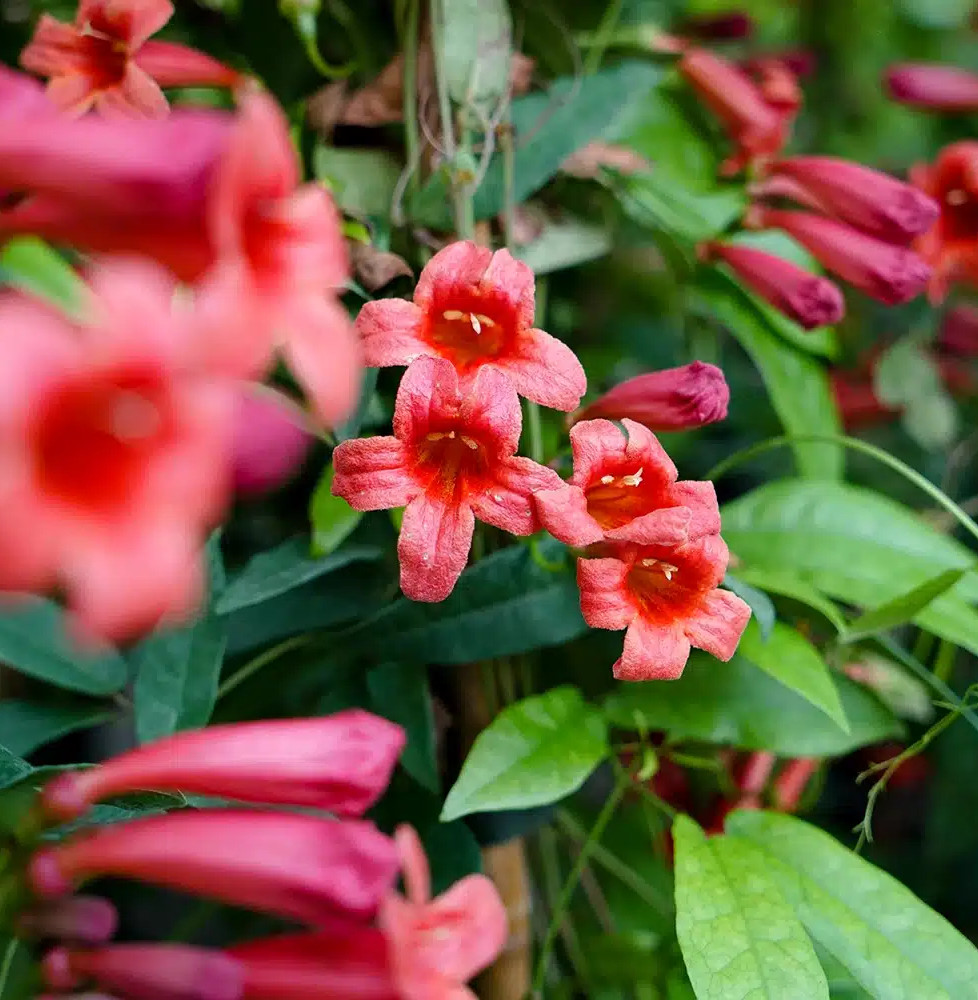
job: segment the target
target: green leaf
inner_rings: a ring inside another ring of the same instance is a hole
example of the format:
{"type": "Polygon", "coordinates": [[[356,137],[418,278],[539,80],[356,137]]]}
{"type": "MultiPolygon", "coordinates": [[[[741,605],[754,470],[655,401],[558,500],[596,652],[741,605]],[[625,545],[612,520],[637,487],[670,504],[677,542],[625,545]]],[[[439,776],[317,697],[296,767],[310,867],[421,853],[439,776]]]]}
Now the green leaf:
{"type": "MultiPolygon", "coordinates": [[[[696,289],[707,314],[722,323],[739,342],[758,368],[774,408],[787,433],[798,435],[839,435],[841,427],[825,369],[819,362],[785,342],[735,283],[725,275],[715,270],[704,272],[696,289]]],[[[800,474],[811,479],[840,479],[845,459],[840,446],[833,443],[795,443],[793,447],[800,474]]]]}
{"type": "Polygon", "coordinates": [[[567,217],[557,221],[547,221],[540,235],[531,243],[517,248],[515,255],[529,266],[537,276],[577,266],[608,254],[612,248],[612,240],[608,229],[573,217],[567,217]]]}
{"type": "Polygon", "coordinates": [[[487,556],[463,573],[450,597],[437,604],[424,604],[400,598],[371,619],[363,621],[337,640],[336,648],[350,653],[383,657],[395,650],[400,662],[460,664],[562,644],[588,631],[579,610],[579,595],[574,575],[566,563],[567,549],[550,538],[540,543],[537,554],[529,545],[512,546],[487,556]]]}
{"type": "Polygon", "coordinates": [[[891,659],[861,647],[855,654],[850,653],[848,666],[858,668],[859,676],[852,677],[868,687],[896,716],[924,724],[934,721],[935,711],[931,689],[916,676],[909,673],[905,667],[891,659]]]}
{"type": "Polygon", "coordinates": [[[0,661],[27,675],[69,690],[92,695],[108,695],[120,691],[127,682],[126,664],[114,650],[96,654],[87,652],[76,646],[66,634],[63,611],[51,601],[32,598],[7,607],[0,615],[0,661]]]}
{"type": "Polygon", "coordinates": [[[767,876],[765,856],[747,843],[722,836],[707,838],[697,824],[688,817],[681,814],[674,823],[677,937],[697,1000],[829,1000],[827,981],[810,940],[787,900],[767,876]]]}
{"type": "Polygon", "coordinates": [[[776,620],[776,611],[772,601],[765,593],[728,572],[724,577],[723,586],[738,596],[748,604],[752,613],[752,619],[758,626],[762,639],[766,640],[770,635],[776,620]]]}
{"type": "Polygon", "coordinates": [[[141,744],[162,738],[180,730],[204,727],[210,719],[216,700],[217,690],[227,642],[228,622],[214,611],[214,603],[224,586],[224,572],[218,545],[215,540],[209,546],[210,578],[210,597],[207,609],[196,623],[186,628],[162,631],[148,637],[134,650],[133,659],[136,669],[134,692],[134,709],[136,733],[141,744]]]}
{"type": "Polygon", "coordinates": [[[909,591],[866,612],[851,622],[844,638],[848,642],[855,641],[877,632],[888,630],[911,621],[922,611],[959,582],[965,573],[964,569],[951,569],[942,572],[909,591]]]}
{"type": "Polygon", "coordinates": [[[435,51],[439,74],[456,104],[479,107],[486,113],[492,110],[491,105],[502,99],[509,89],[512,23],[507,0],[441,0],[432,8],[436,12],[435,51]]]}
{"type": "Polygon", "coordinates": [[[726,829],[730,835],[746,839],[765,855],[769,879],[777,884],[814,939],[850,971],[863,988],[878,1000],[911,997],[915,1000],[955,1000],[972,995],[978,978],[978,951],[962,934],[892,877],[846,849],[826,833],[795,818],[758,811],[738,811],[727,818],[726,829]]]}
{"type": "Polygon", "coordinates": [[[368,149],[338,148],[321,142],[316,145],[313,155],[313,171],[317,179],[327,181],[332,189],[337,204],[344,212],[360,217],[375,216],[387,218],[391,211],[394,194],[402,168],[394,156],[384,150],[368,149]]]}
{"type": "Polygon", "coordinates": [[[324,557],[310,556],[309,539],[303,536],[291,539],[272,549],[255,555],[232,579],[216,603],[216,614],[223,615],[262,603],[355,562],[380,559],[384,552],[376,546],[349,545],[324,557]]]}
{"type": "Polygon", "coordinates": [[[680,680],[666,683],[621,685],[606,699],[606,715],[615,725],[629,729],[664,730],[677,740],[696,740],[754,750],[768,750],[782,756],[838,756],[857,748],[901,735],[903,727],[872,694],[843,675],[835,679],[849,731],[844,730],[811,703],[772,678],[738,654],[726,665],[706,655],[693,653],[680,680]]]}
{"type": "Polygon", "coordinates": [[[312,495],[310,503],[310,518],[312,526],[312,551],[314,556],[320,558],[330,555],[354,530],[363,516],[363,512],[354,510],[344,499],[332,495],[331,491],[334,474],[334,468],[331,464],[322,475],[312,495]]]}
{"type": "Polygon", "coordinates": [[[443,822],[481,811],[496,811],[546,805],[557,801],[577,790],[608,753],[607,734],[600,710],[584,701],[580,692],[572,686],[562,686],[511,705],[502,711],[477,738],[463,765],[459,778],[448,794],[441,816],[443,822]]]}
{"type": "Polygon", "coordinates": [[[367,675],[367,685],[373,707],[378,714],[402,726],[407,734],[407,744],[400,760],[404,768],[419,784],[438,795],[440,788],[436,756],[434,719],[426,666],[420,664],[410,665],[395,663],[385,663],[371,669],[367,675]]]}
{"type": "Polygon", "coordinates": [[[907,18],[922,27],[932,29],[944,29],[964,26],[975,9],[970,0],[898,0],[898,4],[907,18]]]}
{"type": "Polygon", "coordinates": [[[4,746],[0,745],[0,791],[17,782],[33,770],[30,764],[25,761],[4,746]]]}
{"type": "Polygon", "coordinates": [[[98,725],[114,718],[115,713],[104,704],[95,702],[58,700],[36,701],[15,699],[0,702],[0,730],[7,748],[15,754],[29,755],[42,746],[71,733],[98,725]]]}
{"type": "Polygon", "coordinates": [[[0,253],[0,276],[5,282],[46,300],[70,314],[79,314],[85,299],[85,284],[63,257],[41,240],[32,236],[21,236],[10,240],[0,253]]]}
{"type": "Polygon", "coordinates": [[[737,579],[742,582],[761,589],[770,593],[796,600],[819,612],[841,633],[847,628],[847,623],[842,613],[834,603],[806,581],[789,570],[751,566],[739,566],[737,570],[737,579]]]}
{"type": "Polygon", "coordinates": [[[757,624],[752,621],[748,625],[739,647],[740,654],[752,663],[823,711],[845,731],[849,732],[849,726],[831,673],[816,648],[794,629],[781,623],[776,623],[769,637],[764,639],[757,624]]]}

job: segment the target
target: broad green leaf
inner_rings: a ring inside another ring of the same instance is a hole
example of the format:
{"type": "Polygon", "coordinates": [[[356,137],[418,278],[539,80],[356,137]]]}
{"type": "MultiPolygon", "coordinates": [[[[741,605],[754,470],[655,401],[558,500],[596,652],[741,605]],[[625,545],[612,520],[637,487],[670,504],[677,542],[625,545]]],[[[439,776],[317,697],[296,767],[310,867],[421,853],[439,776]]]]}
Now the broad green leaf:
{"type": "Polygon", "coordinates": [[[798,601],[819,612],[840,632],[846,630],[847,624],[842,613],[836,605],[805,580],[786,569],[751,566],[738,566],[736,575],[738,580],[770,593],[798,601]]]}
{"type": "Polygon", "coordinates": [[[384,553],[376,546],[350,545],[322,558],[310,555],[309,538],[296,537],[253,557],[230,581],[217,602],[216,613],[222,615],[262,603],[355,562],[379,559],[384,553]]]}
{"type": "Polygon", "coordinates": [[[757,624],[762,638],[766,640],[770,635],[776,620],[776,609],[767,594],[728,572],[723,581],[723,586],[738,596],[750,606],[752,614],[752,620],[757,624]]]}
{"type": "MultiPolygon", "coordinates": [[[[706,314],[724,325],[750,356],[760,373],[775,411],[788,434],[803,435],[839,435],[841,427],[824,366],[782,339],[736,284],[718,271],[705,271],[696,290],[706,314]]],[[[800,474],[809,479],[835,480],[841,478],[844,462],[841,446],[833,443],[796,443],[793,447],[800,474]]]]}
{"type": "Polygon", "coordinates": [[[890,875],[879,870],[838,843],[830,835],[796,818],[758,811],[738,811],[727,818],[726,829],[731,836],[745,838],[766,856],[769,879],[777,884],[814,939],[848,969],[864,989],[878,1000],[956,1000],[973,995],[978,981],[978,950],[960,932],[890,875]]]}
{"type": "Polygon", "coordinates": [[[492,112],[493,106],[508,92],[510,75],[512,23],[507,0],[440,0],[433,7],[437,17],[435,34],[437,69],[452,99],[459,104],[479,108],[484,112],[492,112]]]}
{"type": "Polygon", "coordinates": [[[630,729],[664,730],[676,740],[697,740],[755,750],[769,750],[781,756],[838,756],[860,747],[898,736],[903,732],[901,724],[871,693],[842,675],[835,679],[844,713],[849,723],[848,733],[804,698],[773,679],[738,654],[726,665],[704,654],[693,653],[681,678],[669,683],[620,685],[608,698],[605,705],[607,717],[617,726],[630,729]]]}
{"type": "Polygon", "coordinates": [[[697,1000],[829,1000],[827,980],[808,936],[792,908],[766,873],[766,857],[747,843],[722,836],[707,838],[697,824],[686,815],[679,815],[674,824],[677,936],[697,1000]]]}
{"type": "Polygon", "coordinates": [[[23,290],[46,300],[70,314],[77,314],[83,306],[85,295],[85,284],[63,257],[41,240],[32,236],[21,236],[10,240],[0,253],[0,279],[23,290]]]}
{"type": "Polygon", "coordinates": [[[0,661],[22,673],[65,689],[92,695],[106,695],[118,692],[127,683],[126,664],[115,651],[109,650],[95,654],[78,647],[65,633],[63,611],[50,600],[32,599],[7,605],[0,615],[0,661]]]}
{"type": "Polygon", "coordinates": [[[562,686],[511,705],[502,711],[477,738],[463,765],[459,778],[448,794],[441,816],[445,822],[476,812],[514,809],[553,803],[576,791],[608,753],[607,735],[600,709],[585,702],[580,692],[572,686],[562,686]]]}
{"type": "Polygon", "coordinates": [[[0,745],[0,790],[4,789],[32,772],[32,766],[10,750],[6,746],[0,745]]]}
{"type": "Polygon", "coordinates": [[[13,699],[0,702],[0,731],[6,747],[15,754],[28,755],[40,747],[73,732],[92,727],[113,719],[116,713],[104,703],[75,700],[54,699],[43,701],[13,699]]]}
{"type": "Polygon", "coordinates": [[[907,18],[922,27],[932,29],[963,27],[975,10],[971,0],[898,0],[898,5],[907,18]]]}
{"type": "Polygon", "coordinates": [[[312,551],[314,556],[321,558],[330,555],[350,534],[356,527],[362,518],[363,512],[355,510],[342,498],[334,496],[331,491],[334,474],[334,466],[330,465],[319,480],[310,500],[310,518],[312,526],[312,551]]]}
{"type": "Polygon", "coordinates": [[[768,638],[764,639],[757,624],[752,621],[748,625],[739,647],[740,654],[752,663],[823,711],[847,733],[849,726],[831,673],[815,647],[793,628],[777,622],[768,638]]]}
{"type": "Polygon", "coordinates": [[[426,666],[419,664],[384,663],[370,670],[367,675],[367,685],[373,708],[380,715],[402,726],[407,734],[407,744],[399,760],[406,771],[420,784],[436,794],[440,791],[436,756],[434,718],[426,666]]]}
{"type": "Polygon", "coordinates": [[[42,987],[39,967],[30,947],[21,940],[0,932],[0,965],[4,970],[4,978],[0,990],[3,1000],[32,1000],[41,994],[42,987]]]}
{"type": "Polygon", "coordinates": [[[426,604],[400,599],[372,618],[362,622],[338,639],[336,649],[364,655],[387,656],[394,650],[400,662],[467,663],[562,644],[588,631],[580,613],[578,592],[573,571],[566,561],[566,548],[550,539],[541,542],[537,553],[528,545],[513,546],[489,555],[463,573],[450,597],[438,604],[426,604]]]}
{"type": "Polygon", "coordinates": [[[314,175],[319,179],[329,183],[338,206],[345,212],[360,217],[374,216],[387,217],[391,211],[394,194],[402,168],[396,159],[386,151],[374,149],[337,148],[320,142],[313,152],[314,175]]]}
{"type": "Polygon", "coordinates": [[[537,276],[580,265],[608,254],[612,248],[611,236],[607,228],[572,217],[546,222],[540,235],[532,242],[516,249],[515,255],[526,263],[537,276]]]}
{"type": "Polygon", "coordinates": [[[964,574],[964,569],[951,569],[942,572],[900,596],[884,603],[861,615],[850,623],[845,639],[850,642],[877,632],[887,630],[911,621],[938,598],[958,583],[964,574]]]}

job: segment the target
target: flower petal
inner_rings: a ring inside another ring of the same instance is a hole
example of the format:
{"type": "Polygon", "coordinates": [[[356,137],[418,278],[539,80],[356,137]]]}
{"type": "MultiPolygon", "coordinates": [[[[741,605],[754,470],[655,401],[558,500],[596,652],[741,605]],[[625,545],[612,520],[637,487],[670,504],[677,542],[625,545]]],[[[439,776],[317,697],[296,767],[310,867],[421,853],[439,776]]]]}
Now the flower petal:
{"type": "Polygon", "coordinates": [[[364,303],[356,319],[356,330],[360,336],[365,362],[369,367],[384,367],[396,365],[408,365],[416,358],[430,353],[430,348],[419,336],[422,313],[421,309],[412,302],[401,299],[385,299],[364,303]]]}
{"type": "Polygon", "coordinates": [[[688,527],[688,536],[691,541],[704,536],[720,533],[721,523],[715,488],[711,482],[699,481],[679,481],[672,484],[667,490],[667,496],[673,504],[689,509],[691,515],[688,527]]]}
{"type": "Polygon", "coordinates": [[[577,423],[571,428],[569,435],[572,448],[574,473],[569,481],[574,485],[584,488],[590,485],[592,481],[600,477],[606,464],[619,462],[624,454],[628,442],[619,427],[609,420],[603,419],[596,419],[577,423]]]}
{"type": "Polygon", "coordinates": [[[414,302],[423,310],[430,308],[436,296],[440,299],[449,299],[461,293],[468,293],[480,282],[492,258],[492,251],[468,241],[456,241],[434,255],[422,271],[414,293],[414,302]]]}
{"type": "Polygon", "coordinates": [[[415,829],[408,824],[401,824],[396,829],[394,838],[400,862],[403,881],[408,900],[415,905],[427,904],[431,898],[431,884],[429,863],[422,843],[415,829]]]}
{"type": "Polygon", "coordinates": [[[115,0],[81,0],[76,18],[76,24],[82,26],[89,24],[96,30],[125,42],[132,48],[136,48],[167,24],[174,12],[173,4],[168,0],[131,0],[125,3],[119,3],[115,0]]]}
{"type": "Polygon", "coordinates": [[[151,76],[133,62],[129,61],[119,85],[103,89],[95,99],[95,106],[100,113],[107,117],[118,118],[137,118],[160,119],[165,118],[169,112],[169,104],[161,89],[151,76]]]}
{"type": "Polygon", "coordinates": [[[346,441],[338,445],[333,454],[334,474],[332,493],[344,499],[356,510],[380,510],[406,506],[417,495],[419,489],[408,471],[404,445],[397,438],[386,436],[346,441]]]}
{"type": "Polygon", "coordinates": [[[617,679],[627,681],[672,680],[681,676],[691,650],[691,644],[684,634],[681,627],[653,625],[637,617],[626,632],[623,655],[613,666],[613,673],[617,679]]]}
{"type": "Polygon", "coordinates": [[[648,479],[654,476],[664,484],[675,482],[679,472],[654,433],[642,424],[626,417],[621,422],[628,434],[628,443],[626,449],[626,456],[629,461],[639,462],[644,468],[643,478],[648,479]]]}
{"type": "Polygon", "coordinates": [[[512,382],[505,374],[488,366],[483,366],[470,378],[463,380],[463,396],[460,409],[460,422],[475,437],[490,447],[494,447],[499,457],[512,456],[517,449],[522,427],[522,413],[516,390],[512,382]]]}
{"type": "Polygon", "coordinates": [[[79,117],[91,109],[100,95],[91,77],[83,73],[74,72],[52,77],[47,85],[46,94],[51,103],[66,114],[79,117]]]}
{"type": "Polygon", "coordinates": [[[566,344],[544,331],[531,328],[518,339],[514,355],[509,357],[501,356],[492,362],[511,377],[520,395],[547,407],[568,412],[577,407],[587,388],[586,374],[575,353],[566,344]]]}
{"type": "MultiPolygon", "coordinates": [[[[504,301],[509,309],[514,310],[518,330],[530,329],[534,320],[535,306],[535,279],[532,269],[525,263],[513,257],[508,250],[502,249],[494,253],[482,277],[482,285],[498,300],[504,301]]],[[[538,334],[543,331],[529,331],[538,334]]]]}
{"type": "Polygon", "coordinates": [[[449,506],[439,500],[422,495],[411,501],[405,510],[398,546],[398,554],[401,568],[400,579],[402,592],[413,601],[437,602],[445,599],[452,591],[465,566],[471,546],[475,520],[471,507],[464,504],[449,506]]]}
{"type": "Polygon", "coordinates": [[[625,581],[629,571],[629,564],[614,558],[579,559],[577,569],[577,576],[582,614],[586,622],[593,628],[618,630],[628,627],[635,618],[637,613],[625,581]]]}
{"type": "Polygon", "coordinates": [[[607,530],[605,536],[609,540],[635,543],[643,545],[661,545],[674,546],[683,544],[688,541],[692,512],[686,507],[677,506],[658,509],[634,519],[618,528],[607,530]]]}
{"type": "Polygon", "coordinates": [[[21,52],[19,60],[21,66],[32,73],[45,77],[58,76],[82,69],[78,43],[78,34],[73,26],[60,21],[45,12],[38,20],[33,37],[21,52]]]}
{"type": "Polygon", "coordinates": [[[605,535],[601,526],[588,512],[585,494],[581,488],[565,483],[558,488],[536,492],[533,498],[542,526],[557,539],[569,545],[581,547],[601,541],[605,535]]]}
{"type": "Polygon", "coordinates": [[[684,623],[684,631],[691,644],[709,653],[721,661],[728,661],[733,656],[751,615],[751,609],[742,599],[726,590],[715,589],[705,595],[700,609],[684,623]]]}
{"type": "Polygon", "coordinates": [[[215,86],[230,87],[235,85],[241,80],[241,74],[205,53],[178,43],[159,41],[146,41],[133,56],[134,62],[162,87],[195,86],[215,86]]]}
{"type": "Polygon", "coordinates": [[[457,373],[453,365],[444,359],[422,357],[412,363],[402,377],[396,398],[393,425],[395,435],[403,442],[410,443],[424,438],[429,431],[433,418],[453,417],[457,415],[461,400],[457,373]]]}
{"type": "Polygon", "coordinates": [[[524,457],[517,456],[503,460],[494,469],[495,482],[484,494],[469,499],[475,516],[488,523],[518,536],[528,535],[538,530],[540,526],[533,498],[538,491],[546,489],[552,490],[562,482],[555,471],[524,457]]]}

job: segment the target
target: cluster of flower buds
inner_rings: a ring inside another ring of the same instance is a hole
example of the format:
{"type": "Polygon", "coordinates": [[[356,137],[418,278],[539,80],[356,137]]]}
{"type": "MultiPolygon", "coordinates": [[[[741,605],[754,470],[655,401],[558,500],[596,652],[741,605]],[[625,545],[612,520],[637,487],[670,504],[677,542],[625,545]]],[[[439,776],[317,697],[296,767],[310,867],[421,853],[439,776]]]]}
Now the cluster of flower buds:
{"type": "Polygon", "coordinates": [[[186,809],[78,833],[34,849],[21,872],[3,871],[31,901],[18,919],[18,933],[43,944],[41,971],[45,989],[59,996],[89,989],[126,1000],[301,1000],[313,996],[339,996],[363,1000],[458,1000],[473,996],[463,984],[497,956],[506,939],[507,918],[496,889],[485,876],[469,876],[432,901],[427,859],[414,829],[400,826],[392,840],[361,818],[385,790],[405,740],[399,726],[357,709],[330,717],[231,724],[183,734],[128,752],[94,768],[62,774],[41,790],[34,832],[82,819],[97,802],[148,788],[209,796],[265,806],[300,807],[302,811],[245,808],[186,809]],[[217,951],[182,945],[111,943],[118,922],[111,904],[97,897],[72,894],[80,884],[105,875],[137,880],[260,911],[310,928],[217,951]],[[406,899],[393,889],[399,871],[403,875],[406,899]]]}

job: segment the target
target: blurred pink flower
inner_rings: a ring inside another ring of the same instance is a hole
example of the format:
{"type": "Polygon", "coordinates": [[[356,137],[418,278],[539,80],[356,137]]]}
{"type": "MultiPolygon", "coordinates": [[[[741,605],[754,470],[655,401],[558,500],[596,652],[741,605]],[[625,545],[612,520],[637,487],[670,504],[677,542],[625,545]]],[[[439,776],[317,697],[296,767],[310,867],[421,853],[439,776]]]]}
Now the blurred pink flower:
{"type": "Polygon", "coordinates": [[[375,367],[406,365],[420,357],[442,357],[452,362],[463,381],[486,366],[504,372],[512,379],[519,394],[548,407],[568,411],[577,406],[586,388],[586,376],[575,354],[564,343],[534,326],[534,277],[530,268],[503,249],[495,253],[468,241],[458,241],[441,250],[425,265],[415,290],[413,303],[399,299],[383,299],[364,304],[355,322],[362,341],[366,363],[375,367]]]}
{"type": "Polygon", "coordinates": [[[508,377],[491,366],[484,366],[461,388],[455,368],[447,360],[422,357],[410,366],[399,385],[394,416],[394,435],[345,441],[333,452],[335,474],[332,491],[358,510],[375,510],[406,506],[398,547],[402,591],[413,600],[437,602],[449,596],[468,559],[476,517],[515,535],[529,535],[540,528],[530,496],[538,490],[558,488],[562,483],[556,472],[516,454],[523,419],[516,391],[508,377]]]}
{"type": "Polygon", "coordinates": [[[85,895],[75,895],[34,905],[19,914],[16,920],[17,934],[30,938],[53,939],[79,944],[94,945],[103,943],[114,937],[118,924],[118,914],[114,905],[107,900],[100,897],[85,895]]]}
{"type": "Polygon", "coordinates": [[[428,862],[421,842],[413,828],[403,825],[396,830],[395,838],[401,861],[406,898],[392,892],[383,902],[379,917],[380,925],[388,941],[393,978],[402,1000],[475,1000],[475,995],[464,985],[477,973],[491,964],[503,949],[507,938],[508,923],[505,909],[493,882],[483,875],[468,875],[432,901],[428,862]]]}
{"type": "Polygon", "coordinates": [[[9,292],[0,299],[0,325],[4,334],[4,363],[0,371],[0,547],[0,590],[39,592],[62,587],[83,632],[121,640],[135,636],[164,620],[182,620],[195,610],[202,591],[201,548],[210,527],[219,517],[228,496],[227,458],[234,390],[196,367],[192,331],[184,317],[172,309],[172,280],[149,263],[113,262],[94,270],[84,321],[72,322],[39,301],[9,292]]]}
{"type": "Polygon", "coordinates": [[[574,471],[570,480],[555,489],[543,489],[533,497],[542,525],[557,538],[571,545],[584,546],[604,539],[673,546],[720,531],[720,518],[714,486],[710,482],[677,481],[677,469],[652,432],[629,418],[623,419],[625,433],[609,420],[589,420],[577,424],[569,431],[574,459],[574,471]]]}
{"type": "Polygon", "coordinates": [[[304,425],[306,416],[288,397],[264,386],[248,385],[242,389],[237,402],[232,455],[232,475],[236,492],[245,496],[258,496],[269,492],[287,483],[301,466],[313,442],[313,437],[304,425]]]}
{"type": "Polygon", "coordinates": [[[978,74],[953,66],[937,64],[913,63],[903,63],[890,66],[885,73],[885,83],[890,96],[901,103],[927,110],[951,112],[968,112],[978,109],[978,74]]]}

